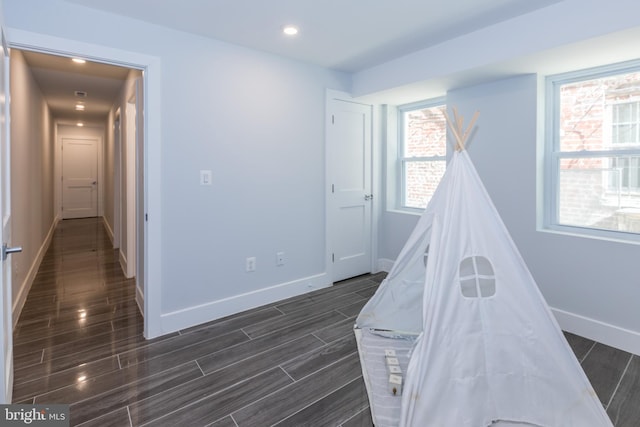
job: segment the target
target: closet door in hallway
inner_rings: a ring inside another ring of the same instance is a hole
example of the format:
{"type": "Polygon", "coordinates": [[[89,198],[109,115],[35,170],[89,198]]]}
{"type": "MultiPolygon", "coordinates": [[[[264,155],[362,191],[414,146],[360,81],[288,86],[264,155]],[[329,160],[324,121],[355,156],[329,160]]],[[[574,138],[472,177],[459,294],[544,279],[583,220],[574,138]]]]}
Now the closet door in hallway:
{"type": "Polygon", "coordinates": [[[98,216],[98,139],[63,138],[62,145],[62,215],[64,219],[92,217],[98,216]]]}

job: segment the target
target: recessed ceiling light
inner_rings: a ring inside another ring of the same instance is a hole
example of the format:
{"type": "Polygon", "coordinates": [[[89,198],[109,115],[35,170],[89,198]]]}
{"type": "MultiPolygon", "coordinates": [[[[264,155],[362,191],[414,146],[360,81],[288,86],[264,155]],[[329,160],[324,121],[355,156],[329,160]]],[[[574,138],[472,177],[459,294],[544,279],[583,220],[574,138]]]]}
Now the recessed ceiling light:
{"type": "Polygon", "coordinates": [[[83,127],[84,125],[84,123],[82,122],[78,122],[77,125],[79,127],[83,127]]]}
{"type": "Polygon", "coordinates": [[[81,104],[76,104],[75,109],[78,111],[84,111],[85,109],[85,105],[81,104]]]}
{"type": "Polygon", "coordinates": [[[290,25],[286,25],[288,26],[283,27],[283,33],[289,36],[292,36],[297,34],[299,30],[298,29],[296,26],[290,25]]]}
{"type": "Polygon", "coordinates": [[[78,64],[82,64],[86,63],[86,60],[79,58],[72,58],[72,60],[73,62],[78,64]]]}

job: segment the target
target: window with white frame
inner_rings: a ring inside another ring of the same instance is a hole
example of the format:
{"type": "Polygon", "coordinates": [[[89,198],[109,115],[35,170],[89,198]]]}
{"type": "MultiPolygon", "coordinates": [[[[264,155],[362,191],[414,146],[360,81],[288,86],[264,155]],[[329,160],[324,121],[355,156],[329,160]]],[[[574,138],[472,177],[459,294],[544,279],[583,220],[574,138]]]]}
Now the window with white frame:
{"type": "Polygon", "coordinates": [[[431,100],[398,107],[399,150],[400,196],[399,204],[401,208],[418,209],[424,209],[431,198],[443,175],[446,168],[446,152],[447,148],[446,135],[446,120],[444,116],[445,105],[443,97],[431,100]]]}
{"type": "Polygon", "coordinates": [[[548,131],[546,151],[547,183],[545,188],[546,198],[546,224],[552,228],[595,235],[640,240],[640,62],[635,62],[547,77],[548,131]]]}

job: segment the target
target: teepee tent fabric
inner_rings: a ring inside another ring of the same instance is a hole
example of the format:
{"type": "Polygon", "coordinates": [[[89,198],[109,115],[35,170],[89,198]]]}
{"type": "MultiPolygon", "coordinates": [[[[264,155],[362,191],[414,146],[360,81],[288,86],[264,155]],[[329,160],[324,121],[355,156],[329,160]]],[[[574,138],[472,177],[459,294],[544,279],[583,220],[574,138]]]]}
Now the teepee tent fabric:
{"type": "Polygon", "coordinates": [[[484,427],[496,422],[553,427],[583,427],[612,425],[580,365],[576,359],[487,193],[464,147],[460,145],[452,158],[441,183],[386,279],[358,316],[355,327],[378,331],[418,334],[404,378],[401,406],[400,425],[408,427],[425,426],[484,427]]]}

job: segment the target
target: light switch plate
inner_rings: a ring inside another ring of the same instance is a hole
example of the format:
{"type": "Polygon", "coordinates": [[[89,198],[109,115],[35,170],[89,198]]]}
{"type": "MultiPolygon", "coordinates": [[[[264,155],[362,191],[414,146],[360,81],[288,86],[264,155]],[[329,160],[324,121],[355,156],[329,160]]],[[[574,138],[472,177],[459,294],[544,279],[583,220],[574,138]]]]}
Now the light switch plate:
{"type": "Polygon", "coordinates": [[[212,185],[212,174],[211,170],[201,170],[200,173],[200,185],[212,185]]]}

